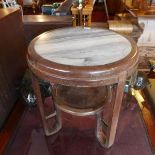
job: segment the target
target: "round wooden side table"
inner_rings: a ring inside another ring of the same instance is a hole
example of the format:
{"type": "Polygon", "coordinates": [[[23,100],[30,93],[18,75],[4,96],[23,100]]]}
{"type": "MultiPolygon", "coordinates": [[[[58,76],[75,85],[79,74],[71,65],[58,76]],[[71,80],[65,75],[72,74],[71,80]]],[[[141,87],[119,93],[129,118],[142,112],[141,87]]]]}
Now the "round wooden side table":
{"type": "Polygon", "coordinates": [[[63,111],[77,116],[96,115],[97,122],[96,129],[96,137],[103,147],[110,147],[114,142],[123,95],[124,87],[127,77],[131,76],[136,70],[138,63],[138,51],[135,42],[131,39],[109,30],[96,28],[88,29],[78,28],[72,28],[58,29],[53,31],[49,31],[40,35],[31,42],[28,49],[27,61],[32,73],[33,86],[41,116],[46,136],[51,135],[59,131],[62,126],[60,112],[63,111]],[[51,82],[53,100],[55,107],[55,111],[48,116],[45,114],[44,105],[42,101],[38,79],[42,79],[51,82]],[[105,123],[102,117],[102,112],[106,103],[111,104],[110,121],[105,123]],[[52,127],[48,125],[47,121],[54,118],[56,119],[56,125],[52,127]],[[113,88],[112,85],[116,85],[115,95],[112,95],[113,88]],[[88,96],[87,92],[90,92],[88,96]]]}

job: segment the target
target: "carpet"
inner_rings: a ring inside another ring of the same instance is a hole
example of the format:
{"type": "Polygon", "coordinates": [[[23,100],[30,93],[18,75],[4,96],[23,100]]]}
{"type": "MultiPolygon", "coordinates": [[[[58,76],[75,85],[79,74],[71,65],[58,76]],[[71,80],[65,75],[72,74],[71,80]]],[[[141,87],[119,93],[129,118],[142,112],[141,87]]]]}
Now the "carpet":
{"type": "Polygon", "coordinates": [[[155,60],[155,47],[150,47],[140,46],[142,47],[138,47],[139,53],[139,57],[140,55],[139,60],[139,67],[137,68],[141,69],[145,70],[145,69],[149,71],[150,69],[150,65],[149,60],[151,59],[155,60]]]}

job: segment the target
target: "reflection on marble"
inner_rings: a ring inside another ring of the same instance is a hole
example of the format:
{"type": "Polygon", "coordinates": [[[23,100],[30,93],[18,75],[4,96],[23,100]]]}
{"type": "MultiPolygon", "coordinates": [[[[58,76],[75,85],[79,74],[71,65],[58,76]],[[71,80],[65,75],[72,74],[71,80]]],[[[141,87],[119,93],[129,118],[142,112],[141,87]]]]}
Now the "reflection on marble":
{"type": "Polygon", "coordinates": [[[61,29],[42,34],[38,40],[36,40],[34,48],[35,48],[36,53],[45,59],[58,63],[67,65],[78,66],[89,66],[102,65],[110,63],[115,62],[122,59],[128,55],[131,51],[131,47],[132,48],[130,43],[127,39],[120,35],[114,32],[104,29],[100,29],[94,28],[90,29],[76,28],[69,28],[65,29],[61,29]]]}

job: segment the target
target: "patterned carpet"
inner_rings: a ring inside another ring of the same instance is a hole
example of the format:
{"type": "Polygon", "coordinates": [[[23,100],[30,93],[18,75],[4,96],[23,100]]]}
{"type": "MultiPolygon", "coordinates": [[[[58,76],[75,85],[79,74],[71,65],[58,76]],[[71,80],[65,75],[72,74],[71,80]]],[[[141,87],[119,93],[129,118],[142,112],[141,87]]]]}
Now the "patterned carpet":
{"type": "Polygon", "coordinates": [[[137,48],[139,49],[140,56],[139,61],[139,67],[140,69],[149,70],[150,68],[149,60],[151,59],[155,60],[155,47],[141,47],[137,48]]]}

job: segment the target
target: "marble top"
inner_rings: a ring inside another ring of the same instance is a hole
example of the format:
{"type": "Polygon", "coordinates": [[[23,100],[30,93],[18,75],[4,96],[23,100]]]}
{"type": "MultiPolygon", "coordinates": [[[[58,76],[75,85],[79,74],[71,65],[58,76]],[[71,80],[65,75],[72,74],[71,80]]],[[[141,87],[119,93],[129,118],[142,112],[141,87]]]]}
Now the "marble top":
{"type": "Polygon", "coordinates": [[[94,66],[103,65],[115,62],[124,58],[131,52],[131,43],[124,37],[112,31],[111,31],[104,29],[93,28],[91,29],[84,29],[79,27],[77,28],[70,28],[60,29],[48,32],[43,34],[35,41],[34,46],[35,51],[38,55],[47,60],[57,63],[65,65],[80,66],[94,66]]]}

